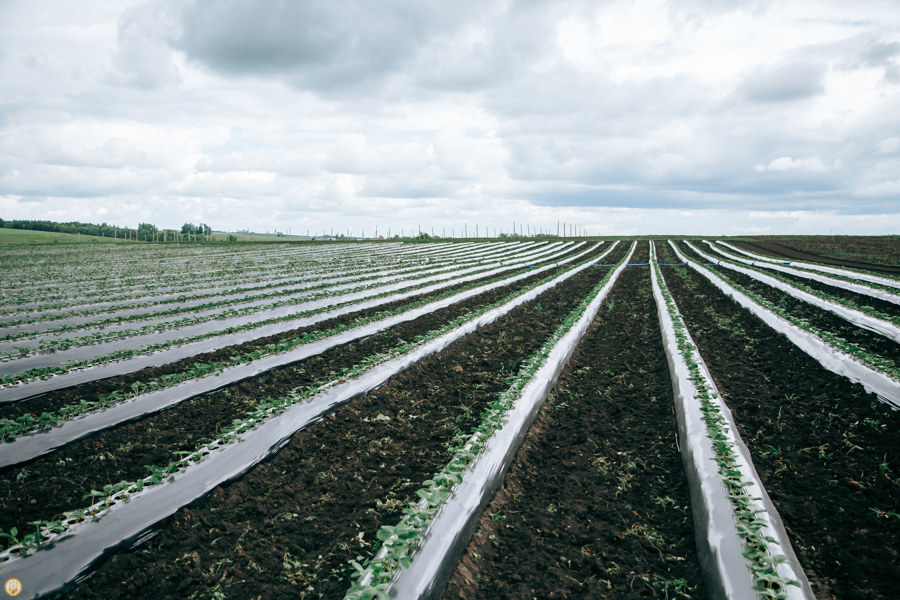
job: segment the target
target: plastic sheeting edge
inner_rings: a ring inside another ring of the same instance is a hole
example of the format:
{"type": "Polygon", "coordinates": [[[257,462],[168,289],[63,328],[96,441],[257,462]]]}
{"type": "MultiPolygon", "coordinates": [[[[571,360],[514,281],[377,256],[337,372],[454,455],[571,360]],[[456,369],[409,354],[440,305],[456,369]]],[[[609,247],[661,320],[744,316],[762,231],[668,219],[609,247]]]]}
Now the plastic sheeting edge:
{"type": "MultiPolygon", "coordinates": [[[[209,453],[205,459],[176,474],[165,484],[147,488],[98,516],[72,526],[68,531],[50,540],[46,545],[0,564],[0,579],[15,576],[21,581],[26,592],[22,597],[35,599],[62,593],[77,580],[86,576],[94,564],[107,554],[119,548],[149,539],[156,524],[206,494],[217,486],[239,477],[267,456],[281,448],[295,432],[318,421],[329,411],[357,396],[371,390],[424,358],[441,350],[457,340],[492,322],[591,265],[590,261],[580,267],[565,272],[551,281],[531,290],[409,353],[391,360],[358,377],[324,392],[243,434],[237,442],[227,444],[209,453]]],[[[607,254],[616,247],[617,243],[608,248],[607,254]]]]}
{"type": "Polygon", "coordinates": [[[473,533],[481,513],[500,484],[530,426],[578,343],[592,322],[603,302],[634,251],[635,242],[625,259],[578,320],[554,347],[544,363],[525,387],[507,417],[503,426],[490,437],[480,454],[469,465],[460,484],[456,488],[446,503],[436,513],[413,556],[411,565],[397,573],[388,586],[388,594],[393,598],[416,599],[432,599],[441,594],[460,554],[473,533]]]}
{"type": "MultiPolygon", "coordinates": [[[[669,313],[656,270],[652,269],[652,282],[664,347],[671,374],[682,460],[690,491],[696,538],[700,559],[711,597],[719,597],[737,600],[758,600],[759,594],[753,590],[754,580],[743,553],[744,544],[736,529],[733,509],[715,465],[715,453],[698,405],[695,401],[697,389],[691,380],[688,367],[678,348],[673,320],[669,313]]],[[[767,522],[765,534],[777,540],[778,550],[789,561],[777,567],[780,575],[800,582],[800,587],[787,586],[785,590],[790,600],[813,600],[812,590],[795,554],[780,518],[762,484],[737,430],[732,413],[723,401],[699,352],[693,351],[692,358],[697,364],[726,423],[727,434],[740,460],[742,479],[753,484],[746,489],[751,496],[759,498],[765,512],[761,515],[767,522]]],[[[696,346],[686,328],[684,332],[688,342],[695,350],[696,346]]]]}
{"type": "Polygon", "coordinates": [[[810,332],[805,331],[763,308],[744,294],[733,288],[712,272],[685,256],[670,239],[669,243],[681,260],[687,262],[689,266],[705,277],[722,292],[733,299],[741,306],[759,318],[767,325],[776,331],[785,335],[789,340],[828,370],[862,385],[867,391],[875,394],[884,402],[896,409],[900,409],[900,382],[896,381],[884,374],[873,370],[859,362],[851,356],[832,347],[810,332]]]}

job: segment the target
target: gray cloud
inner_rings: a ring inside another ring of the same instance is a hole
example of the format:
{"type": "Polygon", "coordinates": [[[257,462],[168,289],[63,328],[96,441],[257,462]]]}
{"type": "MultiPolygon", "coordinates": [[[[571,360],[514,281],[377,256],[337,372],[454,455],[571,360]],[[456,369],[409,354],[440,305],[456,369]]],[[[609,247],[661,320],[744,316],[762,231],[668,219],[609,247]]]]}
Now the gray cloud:
{"type": "Polygon", "coordinates": [[[782,102],[804,99],[824,93],[823,77],[825,69],[821,66],[809,63],[796,62],[779,65],[759,67],[748,74],[739,86],[737,91],[739,95],[750,101],[763,103],[782,102]]]}
{"type": "Polygon", "coordinates": [[[884,77],[887,82],[892,84],[896,84],[900,83],[900,53],[900,42],[890,42],[878,41],[873,43],[863,52],[862,59],[863,64],[866,66],[884,69],[884,77]]]}
{"type": "Polygon", "coordinates": [[[113,82],[130,85],[147,90],[155,89],[165,85],[179,84],[182,78],[173,60],[169,40],[176,34],[178,25],[175,16],[170,12],[168,4],[163,2],[149,2],[127,9],[119,19],[118,28],[117,48],[113,60],[115,70],[109,79],[113,82]]]}
{"type": "Polygon", "coordinates": [[[259,0],[235,0],[228,2],[193,2],[182,12],[182,32],[174,44],[191,59],[225,74],[282,77],[300,88],[325,92],[380,83],[412,60],[420,46],[428,40],[451,32],[466,22],[482,5],[474,0],[451,3],[425,3],[414,0],[393,0],[376,3],[362,1],[340,2],[317,0],[272,3],[259,0]]]}
{"type": "Polygon", "coordinates": [[[590,211],[598,207],[791,211],[833,210],[837,214],[871,212],[896,213],[900,112],[895,110],[900,72],[899,19],[875,0],[848,8],[839,2],[785,4],[771,1],[672,0],[651,16],[623,0],[463,0],[455,4],[405,0],[365,1],[144,0],[124,9],[109,0],[58,16],[24,0],[10,0],[0,24],[0,77],[8,94],[0,115],[0,209],[17,202],[15,196],[40,199],[41,210],[53,203],[109,208],[110,214],[172,214],[176,225],[186,220],[182,203],[195,207],[190,219],[252,227],[280,215],[315,226],[316,213],[346,225],[415,216],[415,223],[504,214],[506,220],[590,211]],[[752,30],[766,46],[766,64],[738,44],[752,30]],[[721,27],[742,27],[723,44],[721,27]],[[797,41],[783,37],[790,26],[797,41]]]}

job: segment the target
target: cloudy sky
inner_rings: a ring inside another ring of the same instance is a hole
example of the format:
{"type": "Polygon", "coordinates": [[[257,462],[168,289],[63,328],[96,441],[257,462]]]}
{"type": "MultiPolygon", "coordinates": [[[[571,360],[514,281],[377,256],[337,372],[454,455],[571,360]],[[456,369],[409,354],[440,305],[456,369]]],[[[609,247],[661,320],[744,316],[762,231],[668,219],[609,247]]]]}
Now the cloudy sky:
{"type": "Polygon", "coordinates": [[[205,222],[220,230],[379,233],[420,227],[427,232],[510,231],[514,222],[555,234],[558,221],[579,225],[588,234],[900,233],[900,4],[895,0],[646,0],[626,1],[452,0],[203,0],[0,0],[0,217],[179,226],[185,222],[205,222]]]}

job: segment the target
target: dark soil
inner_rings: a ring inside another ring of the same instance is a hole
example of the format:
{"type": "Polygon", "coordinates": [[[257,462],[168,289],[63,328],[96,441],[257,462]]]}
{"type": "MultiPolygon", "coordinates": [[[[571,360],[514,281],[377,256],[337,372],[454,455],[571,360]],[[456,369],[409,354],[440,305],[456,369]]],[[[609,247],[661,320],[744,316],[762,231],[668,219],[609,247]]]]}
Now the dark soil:
{"type": "MultiPolygon", "coordinates": [[[[649,266],[626,268],[541,411],[507,475],[505,484],[489,505],[445,593],[445,598],[483,599],[506,598],[706,598],[696,552],[687,485],[678,448],[670,378],[651,290],[649,266]]],[[[645,243],[632,262],[648,262],[645,243]]]]}
{"type": "MultiPolygon", "coordinates": [[[[734,417],[763,482],[781,516],[818,599],[900,599],[900,556],[896,547],[900,534],[900,446],[896,437],[900,427],[900,412],[893,411],[859,386],[827,370],[787,340],[741,308],[690,268],[680,267],[662,271],[680,311],[734,417]]],[[[661,261],[673,256],[666,246],[657,243],[661,261]]]]}
{"type": "MultiPolygon", "coordinates": [[[[814,253],[785,245],[793,242],[780,243],[772,241],[735,241],[731,243],[748,251],[778,258],[784,258],[854,269],[859,269],[893,275],[900,275],[900,266],[889,264],[880,264],[862,261],[836,258],[820,253],[814,253]]],[[[840,253],[840,241],[835,246],[833,252],[840,253]]],[[[872,252],[877,255],[877,249],[872,252]]],[[[794,245],[799,243],[795,240],[794,245]]]]}
{"type": "Polygon", "coordinates": [[[149,475],[145,465],[165,465],[174,460],[176,452],[192,450],[215,437],[217,432],[246,413],[260,398],[280,396],[300,386],[326,382],[343,369],[351,367],[367,357],[387,350],[441,325],[479,306],[496,301],[530,283],[526,280],[475,297],[394,327],[378,334],[236,384],[214,393],[199,397],[66,446],[29,464],[5,471],[0,476],[0,527],[4,531],[16,525],[22,532],[26,523],[40,519],[49,519],[66,511],[87,506],[83,496],[91,490],[124,480],[130,481],[149,475]]]}
{"type": "MultiPolygon", "coordinates": [[[[814,327],[837,336],[885,359],[893,361],[895,365],[900,365],[900,345],[892,340],[874,332],[859,327],[834,314],[797,299],[777,289],[743,274],[724,267],[708,267],[714,272],[726,279],[730,280],[772,302],[788,313],[807,322],[814,327]]],[[[700,258],[685,246],[680,244],[679,249],[689,257],[702,262],[700,258]]]]}
{"type": "Polygon", "coordinates": [[[894,303],[867,295],[813,280],[783,272],[777,272],[777,275],[788,280],[826,294],[847,300],[860,307],[867,307],[881,312],[890,317],[900,317],[900,304],[894,303]]]}
{"type": "MultiPolygon", "coordinates": [[[[445,294],[449,290],[454,290],[490,280],[491,276],[476,281],[453,286],[427,294],[422,294],[400,300],[378,307],[362,310],[317,323],[311,326],[295,329],[242,344],[227,346],[212,352],[203,353],[161,366],[148,368],[126,374],[55,391],[37,397],[8,404],[0,405],[0,418],[14,419],[26,413],[39,415],[46,411],[56,411],[63,406],[78,403],[82,400],[92,401],[118,390],[130,390],[131,385],[136,382],[148,382],[165,375],[188,371],[194,363],[212,363],[226,360],[235,355],[248,354],[269,344],[276,344],[283,340],[309,333],[328,330],[361,318],[367,318],[405,306],[411,303],[445,294]]],[[[512,271],[508,276],[520,271],[512,271]]]]}
{"type": "Polygon", "coordinates": [[[587,270],[420,363],[375,390],[348,403],[320,423],[298,432],[284,448],[238,481],[215,489],[203,504],[178,511],[159,535],[136,552],[116,554],[91,579],[71,592],[73,598],[340,598],[348,588],[348,560],[374,553],[375,534],[380,526],[397,524],[403,503],[414,497],[414,491],[449,460],[447,448],[454,435],[475,423],[484,407],[508,386],[507,377],[516,372],[522,361],[542,344],[556,325],[602,277],[607,269],[587,270]]]}

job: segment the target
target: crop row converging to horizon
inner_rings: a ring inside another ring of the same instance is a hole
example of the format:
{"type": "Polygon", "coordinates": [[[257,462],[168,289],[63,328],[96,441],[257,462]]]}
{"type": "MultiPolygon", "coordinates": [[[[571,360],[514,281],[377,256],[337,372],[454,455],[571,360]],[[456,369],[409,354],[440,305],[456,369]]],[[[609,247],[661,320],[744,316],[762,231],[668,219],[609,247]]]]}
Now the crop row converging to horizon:
{"type": "Polygon", "coordinates": [[[802,246],[665,239],[620,242],[538,239],[459,242],[302,245],[201,245],[17,246],[0,259],[0,376],[0,579],[17,578],[31,596],[108,597],[142,594],[188,598],[301,597],[577,597],[895,598],[900,561],[890,549],[900,533],[900,451],[896,437],[900,421],[899,278],[854,260],[798,261],[777,251],[803,253],[802,246]]]}

